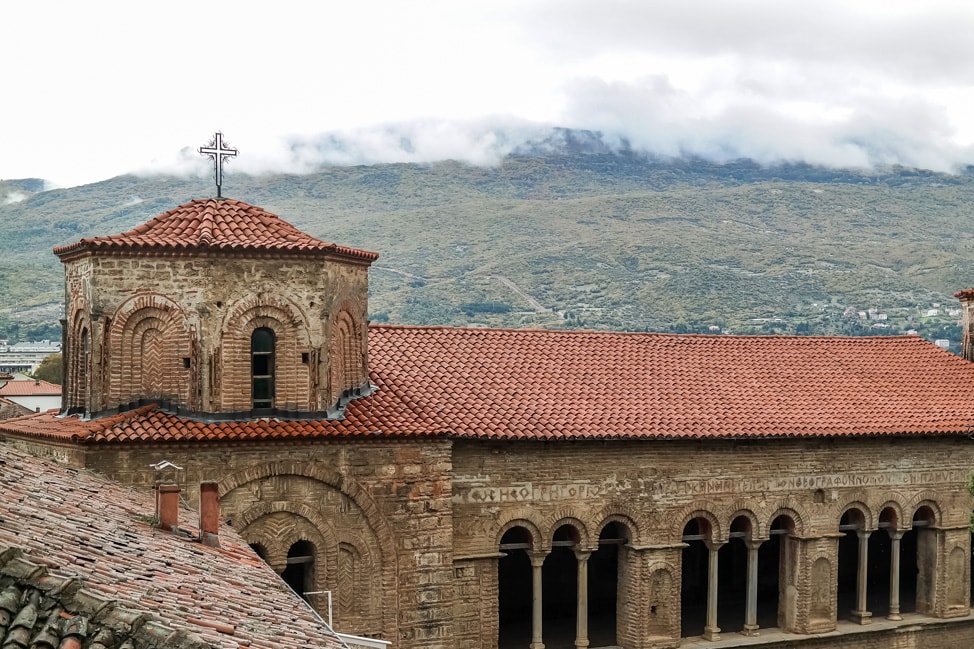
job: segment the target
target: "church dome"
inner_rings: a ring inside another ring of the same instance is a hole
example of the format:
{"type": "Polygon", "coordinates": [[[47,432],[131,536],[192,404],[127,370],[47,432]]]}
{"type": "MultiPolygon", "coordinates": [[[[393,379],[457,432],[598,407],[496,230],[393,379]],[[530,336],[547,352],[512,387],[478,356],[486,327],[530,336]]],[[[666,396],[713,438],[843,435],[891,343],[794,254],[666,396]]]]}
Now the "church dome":
{"type": "Polygon", "coordinates": [[[377,253],[342,246],[320,240],[305,233],[276,215],[263,209],[237,199],[196,199],[164,213],[129,231],[109,236],[85,238],[75,243],[55,248],[53,252],[64,260],[90,251],[148,251],[171,252],[203,249],[221,251],[266,251],[315,254],[330,253],[370,262],[378,257],[377,253]]]}

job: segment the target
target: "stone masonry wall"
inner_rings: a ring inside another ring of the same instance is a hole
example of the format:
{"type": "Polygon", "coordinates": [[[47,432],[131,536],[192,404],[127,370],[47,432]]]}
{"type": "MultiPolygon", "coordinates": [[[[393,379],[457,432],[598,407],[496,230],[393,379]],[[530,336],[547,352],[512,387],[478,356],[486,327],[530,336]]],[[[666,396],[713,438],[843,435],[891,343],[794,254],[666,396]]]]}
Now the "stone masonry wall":
{"type": "MultiPolygon", "coordinates": [[[[298,540],[310,541],[316,549],[314,590],[333,590],[336,630],[390,640],[397,649],[453,649],[454,579],[451,498],[451,445],[449,441],[419,442],[377,440],[364,442],[270,443],[263,444],[122,446],[89,448],[86,454],[86,465],[126,484],[150,487],[161,476],[148,465],[166,459],[183,468],[177,479],[186,486],[190,505],[197,503],[199,481],[219,481],[222,517],[229,520],[248,542],[261,546],[274,569],[284,570],[288,547],[298,540]]],[[[311,598],[319,612],[325,614],[326,600],[321,596],[311,598]]]]}
{"type": "Polygon", "coordinates": [[[632,557],[619,562],[638,562],[619,575],[628,611],[616,629],[625,648],[679,646],[680,560],[684,527],[693,517],[707,522],[716,545],[728,542],[732,520],[743,516],[755,540],[768,540],[772,521],[783,513],[795,522],[788,548],[793,574],[783,578],[794,604],[789,624],[807,633],[834,629],[837,613],[834,599],[840,518],[849,507],[863,510],[866,530],[877,530],[882,512],[894,512],[900,527],[909,529],[916,511],[934,511],[936,521],[918,534],[937,541],[932,558],[937,586],[933,616],[945,617],[969,614],[971,498],[965,486],[974,464],[974,443],[967,439],[872,439],[852,440],[507,442],[456,441],[454,453],[453,506],[456,573],[464,576],[456,615],[466,623],[458,629],[458,647],[496,647],[497,619],[477,612],[497,605],[497,559],[501,537],[511,527],[523,527],[531,534],[535,549],[550,551],[554,531],[566,523],[578,531],[580,547],[596,551],[601,528],[615,520],[629,530],[632,557]],[[824,572],[812,570],[816,560],[824,558],[824,572]],[[821,613],[828,628],[815,628],[821,613]]]}
{"type": "Polygon", "coordinates": [[[110,256],[86,257],[66,263],[66,313],[75,343],[69,349],[66,405],[96,412],[129,403],[134,396],[165,397],[194,409],[209,412],[250,410],[250,334],[256,327],[270,327],[278,338],[275,378],[279,407],[297,410],[324,410],[334,405],[347,385],[360,386],[366,382],[367,267],[322,259],[217,255],[192,257],[110,256]],[[356,326],[341,328],[354,334],[356,339],[337,347],[332,341],[334,322],[347,320],[356,326]],[[359,375],[332,387],[333,362],[345,373],[356,370],[359,375]],[[89,357],[81,358],[80,330],[90,328],[89,357]],[[333,355],[336,349],[356,355],[354,362],[333,355]]]}

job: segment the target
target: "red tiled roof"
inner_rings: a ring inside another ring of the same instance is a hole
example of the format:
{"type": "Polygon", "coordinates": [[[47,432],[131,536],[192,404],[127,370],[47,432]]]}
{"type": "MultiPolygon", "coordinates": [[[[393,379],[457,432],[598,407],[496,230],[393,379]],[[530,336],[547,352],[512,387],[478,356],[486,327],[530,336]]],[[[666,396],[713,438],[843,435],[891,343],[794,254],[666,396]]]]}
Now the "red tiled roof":
{"type": "Polygon", "coordinates": [[[373,395],[350,402],[341,421],[279,421],[275,419],[207,424],[163,413],[153,406],[91,421],[41,414],[1,422],[0,431],[87,442],[264,439],[391,436],[398,437],[443,436],[490,439],[711,438],[845,436],[907,434],[965,434],[974,427],[974,365],[917,337],[794,337],[722,336],[420,327],[373,326],[369,337],[371,380],[379,388],[373,395]]]}
{"type": "MultiPolygon", "coordinates": [[[[86,648],[98,636],[107,647],[265,648],[296,649],[310,647],[337,648],[345,646],[229,526],[220,525],[220,549],[202,545],[191,538],[164,531],[144,522],[156,512],[152,496],[122,486],[92,472],[69,468],[0,444],[0,585],[0,605],[11,600],[21,608],[36,604],[28,614],[31,626],[57,641],[63,633],[78,633],[86,648]],[[74,632],[61,618],[87,618],[74,632]],[[111,643],[96,634],[108,627],[111,643]]],[[[186,509],[180,511],[180,528],[189,529],[196,516],[186,509]]]]}
{"type": "Polygon", "coordinates": [[[378,259],[377,253],[341,246],[319,240],[301,231],[276,215],[262,209],[234,199],[197,199],[164,213],[129,231],[115,235],[83,239],[72,244],[55,248],[54,253],[62,258],[90,250],[113,251],[153,250],[162,251],[196,250],[205,249],[223,251],[285,251],[295,253],[329,253],[368,262],[378,259]]]}
{"type": "Polygon", "coordinates": [[[960,291],[954,293],[954,297],[955,297],[961,300],[968,300],[974,298],[974,288],[970,289],[967,289],[960,291]]]}
{"type": "Polygon", "coordinates": [[[41,380],[27,380],[23,381],[10,381],[0,387],[0,396],[6,397],[19,396],[42,396],[61,395],[61,386],[41,380]]]}

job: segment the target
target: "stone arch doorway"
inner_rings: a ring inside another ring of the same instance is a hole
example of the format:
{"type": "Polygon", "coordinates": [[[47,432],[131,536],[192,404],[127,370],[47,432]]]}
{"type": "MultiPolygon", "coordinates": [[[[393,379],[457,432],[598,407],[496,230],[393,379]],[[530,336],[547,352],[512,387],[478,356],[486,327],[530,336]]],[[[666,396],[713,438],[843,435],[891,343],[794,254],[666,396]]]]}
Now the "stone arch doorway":
{"type": "Polygon", "coordinates": [[[534,547],[532,535],[525,527],[515,526],[505,532],[500,541],[500,552],[504,555],[498,562],[498,645],[499,649],[528,647],[532,642],[534,616],[533,612],[535,593],[531,555],[534,547]]]}
{"type": "Polygon", "coordinates": [[[620,586],[625,584],[625,573],[628,563],[626,547],[631,538],[631,532],[625,524],[617,521],[611,521],[604,526],[599,535],[598,548],[588,559],[588,624],[590,647],[616,646],[619,630],[625,622],[623,618],[626,607],[625,597],[621,595],[620,586]]]}

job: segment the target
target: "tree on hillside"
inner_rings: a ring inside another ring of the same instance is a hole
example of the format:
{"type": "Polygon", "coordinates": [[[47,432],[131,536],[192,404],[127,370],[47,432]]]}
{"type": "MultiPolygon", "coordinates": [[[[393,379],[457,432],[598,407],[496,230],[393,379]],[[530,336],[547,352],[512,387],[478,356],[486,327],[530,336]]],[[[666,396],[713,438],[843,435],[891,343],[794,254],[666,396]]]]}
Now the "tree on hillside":
{"type": "Polygon", "coordinates": [[[58,385],[63,384],[63,375],[62,356],[59,352],[48,356],[44,359],[33,374],[32,378],[43,380],[58,385]]]}

